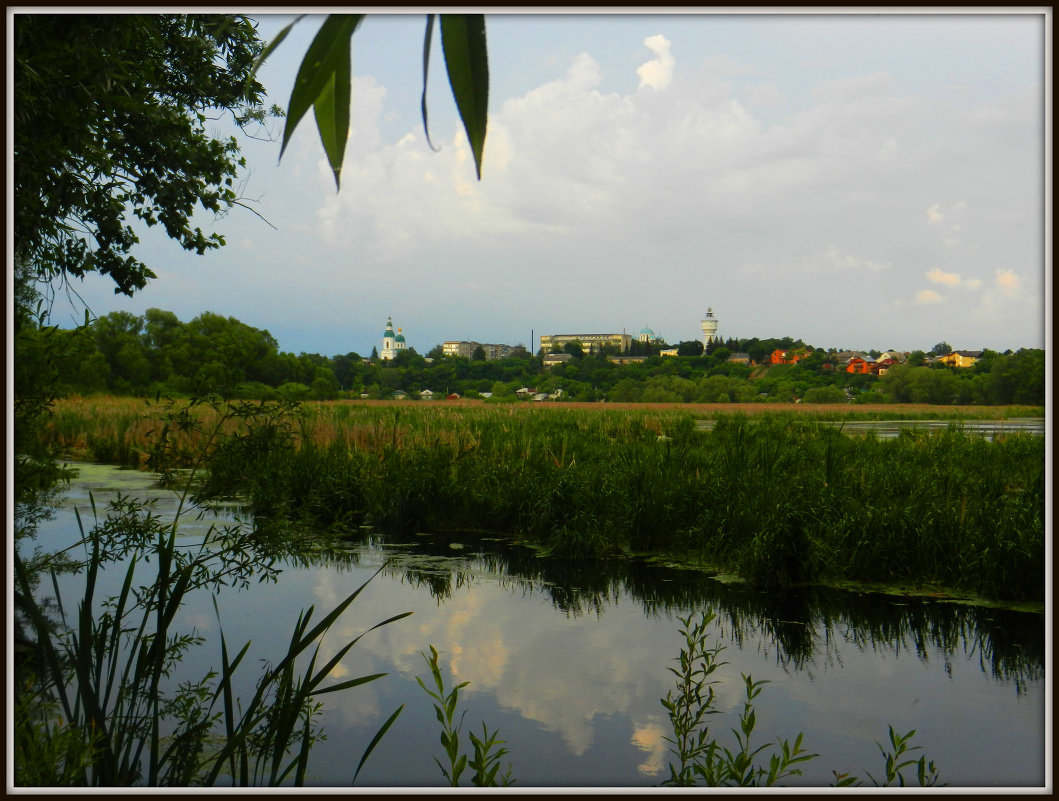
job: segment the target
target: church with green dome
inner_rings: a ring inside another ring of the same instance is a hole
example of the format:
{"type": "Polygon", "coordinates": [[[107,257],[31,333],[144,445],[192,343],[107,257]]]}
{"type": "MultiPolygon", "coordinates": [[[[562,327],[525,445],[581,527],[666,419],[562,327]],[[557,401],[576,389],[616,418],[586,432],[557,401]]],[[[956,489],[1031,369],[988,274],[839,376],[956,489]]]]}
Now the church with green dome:
{"type": "Polygon", "coordinates": [[[388,316],[386,327],[383,335],[382,348],[379,353],[379,358],[383,360],[391,360],[395,358],[398,351],[406,349],[407,345],[406,340],[400,327],[395,334],[392,322],[392,318],[388,316]]]}

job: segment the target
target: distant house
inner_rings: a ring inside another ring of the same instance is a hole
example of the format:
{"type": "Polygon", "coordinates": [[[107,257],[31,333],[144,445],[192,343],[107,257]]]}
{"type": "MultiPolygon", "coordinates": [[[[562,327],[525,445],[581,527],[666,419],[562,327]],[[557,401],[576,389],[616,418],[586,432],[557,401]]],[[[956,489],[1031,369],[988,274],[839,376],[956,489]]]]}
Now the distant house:
{"type": "Polygon", "coordinates": [[[982,351],[957,350],[938,358],[939,362],[946,364],[950,366],[963,368],[972,366],[982,356],[982,351]]]}
{"type": "Polygon", "coordinates": [[[543,366],[548,367],[554,366],[560,364],[565,364],[573,358],[571,354],[565,353],[549,353],[544,356],[543,361],[543,366]]]}
{"type": "Polygon", "coordinates": [[[549,399],[549,395],[546,393],[538,393],[533,396],[533,400],[537,402],[545,401],[549,399]]]}
{"type": "Polygon", "coordinates": [[[776,349],[769,356],[769,363],[774,365],[779,364],[795,364],[802,359],[806,358],[808,353],[805,349],[791,350],[791,351],[776,349]]]}
{"type": "Polygon", "coordinates": [[[890,367],[897,363],[895,359],[889,357],[877,359],[871,366],[870,369],[870,373],[880,376],[884,375],[890,367]]]}
{"type": "Polygon", "coordinates": [[[453,392],[446,396],[447,401],[448,400],[457,400],[461,399],[461,396],[457,393],[453,392]]]}
{"type": "Polygon", "coordinates": [[[880,354],[877,361],[880,360],[891,359],[896,364],[902,364],[907,361],[909,354],[905,352],[895,351],[890,350],[880,354]]]}
{"type": "Polygon", "coordinates": [[[420,398],[427,400],[433,400],[434,394],[430,389],[425,389],[419,393],[420,398]]]}
{"type": "Polygon", "coordinates": [[[517,390],[515,394],[519,397],[529,397],[534,394],[533,390],[526,387],[522,387],[517,390]]]}
{"type": "Polygon", "coordinates": [[[664,357],[667,356],[678,356],[679,347],[671,347],[673,348],[660,349],[657,354],[664,357]]]}
{"type": "Polygon", "coordinates": [[[402,400],[407,398],[407,393],[399,389],[394,391],[392,395],[393,399],[398,400],[402,400]]]}
{"type": "Polygon", "coordinates": [[[748,353],[742,352],[736,352],[730,354],[727,359],[727,362],[751,365],[751,361],[748,353]]]}
{"type": "Polygon", "coordinates": [[[856,355],[850,359],[845,368],[846,373],[859,374],[871,374],[874,363],[872,357],[865,355],[856,355]]]}

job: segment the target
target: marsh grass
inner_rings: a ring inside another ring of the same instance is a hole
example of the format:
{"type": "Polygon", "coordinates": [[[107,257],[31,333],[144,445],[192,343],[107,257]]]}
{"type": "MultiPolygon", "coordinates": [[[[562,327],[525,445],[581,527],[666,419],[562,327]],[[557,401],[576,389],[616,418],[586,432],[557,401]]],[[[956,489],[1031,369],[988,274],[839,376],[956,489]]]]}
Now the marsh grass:
{"type": "MultiPolygon", "coordinates": [[[[735,571],[765,587],[840,580],[936,585],[997,598],[1041,600],[1044,586],[1044,440],[1038,435],[1015,433],[988,440],[955,424],[937,431],[904,431],[894,439],[847,435],[808,412],[717,416],[710,430],[698,430],[696,418],[677,408],[620,409],[530,405],[359,404],[344,403],[303,404],[258,443],[231,436],[211,452],[202,497],[242,493],[260,519],[296,519],[350,529],[368,524],[380,533],[401,538],[420,532],[484,531],[530,543],[555,556],[592,558],[631,553],[669,553],[735,571]]],[[[85,407],[98,423],[132,414],[127,403],[85,407]]],[[[128,452],[139,449],[140,422],[125,429],[128,452]]],[[[63,430],[83,432],[92,425],[64,418],[63,430]]]]}

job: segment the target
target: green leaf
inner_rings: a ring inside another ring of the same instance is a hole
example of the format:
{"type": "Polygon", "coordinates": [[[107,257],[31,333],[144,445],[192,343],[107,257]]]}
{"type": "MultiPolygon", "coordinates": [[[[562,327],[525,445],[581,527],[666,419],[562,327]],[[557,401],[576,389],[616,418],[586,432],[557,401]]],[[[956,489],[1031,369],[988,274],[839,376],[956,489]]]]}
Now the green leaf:
{"type": "Polygon", "coordinates": [[[264,62],[286,38],[289,33],[293,28],[305,15],[304,14],[294,18],[296,19],[283,28],[271,42],[264,48],[255,61],[248,77],[245,85],[249,86],[256,77],[258,71],[264,62]]]}
{"type": "Polygon", "coordinates": [[[290,98],[281,149],[281,158],[295,129],[309,108],[313,106],[331,81],[344,69],[348,75],[349,68],[350,39],[363,18],[363,14],[347,15],[329,15],[307,50],[299,69],[290,98]]]}
{"type": "Polygon", "coordinates": [[[357,776],[369,756],[375,747],[391,726],[403,709],[405,704],[397,708],[377,732],[365,750],[358,765],[351,783],[355,783],[357,776]]]}
{"type": "Polygon", "coordinates": [[[426,139],[429,147],[436,152],[438,151],[430,139],[428,123],[427,100],[427,90],[430,52],[433,32],[435,15],[428,13],[427,18],[423,50],[423,89],[421,99],[421,111],[426,139]]]}
{"type": "Polygon", "coordinates": [[[340,691],[365,684],[378,679],[387,675],[386,673],[379,673],[375,674],[367,675],[330,686],[322,688],[316,688],[312,695],[319,695],[327,693],[340,691]]]}
{"type": "Polygon", "coordinates": [[[487,124],[489,79],[484,15],[478,14],[461,15],[443,14],[441,18],[441,38],[449,80],[460,116],[469,140],[479,181],[481,177],[481,168],[487,124]]]}
{"type": "Polygon", "coordinates": [[[314,103],[314,113],[322,143],[326,153],[336,181],[336,190],[340,188],[340,174],[349,131],[351,102],[350,38],[345,38],[339,42],[340,47],[344,42],[344,54],[335,58],[335,69],[323,90],[314,103]]]}

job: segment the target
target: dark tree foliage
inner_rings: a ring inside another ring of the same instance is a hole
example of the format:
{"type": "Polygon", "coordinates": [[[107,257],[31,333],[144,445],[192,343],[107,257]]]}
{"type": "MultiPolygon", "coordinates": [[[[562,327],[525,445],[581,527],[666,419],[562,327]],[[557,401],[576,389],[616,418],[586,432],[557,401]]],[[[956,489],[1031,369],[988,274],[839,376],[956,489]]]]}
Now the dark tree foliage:
{"type": "MultiPolygon", "coordinates": [[[[652,356],[639,363],[616,364],[602,351],[546,369],[540,360],[523,351],[495,361],[454,356],[427,360],[411,349],[399,351],[393,361],[365,360],[353,352],[328,357],[318,353],[283,353],[270,333],[208,311],[185,324],[171,312],[151,308],[141,317],[115,311],[76,331],[31,329],[16,341],[16,381],[48,372],[58,392],[180,395],[218,392],[227,397],[269,399],[297,390],[299,397],[318,399],[353,397],[389,398],[396,389],[412,394],[428,389],[436,394],[492,392],[497,398],[514,398],[517,388],[532,387],[543,393],[563,389],[563,400],[720,403],[739,402],[870,402],[1044,405],[1045,365],[1044,350],[1026,349],[1004,355],[988,350],[973,368],[895,365],[883,376],[847,373],[831,354],[818,348],[796,364],[749,366],[726,361],[729,354],[724,346],[705,356],[652,356]],[[53,357],[45,367],[40,353],[43,342],[52,341],[53,357]]],[[[783,341],[763,340],[769,346],[783,341]]]]}
{"type": "Polygon", "coordinates": [[[683,341],[678,344],[677,356],[701,356],[704,352],[705,346],[700,340],[692,340],[690,341],[683,341]]]}
{"type": "Polygon", "coordinates": [[[200,254],[224,244],[223,236],[192,226],[196,206],[219,215],[238,201],[234,180],[243,164],[235,138],[216,139],[207,131],[211,117],[227,111],[241,127],[279,111],[263,109],[264,88],[249,77],[262,46],[251,19],[227,15],[90,14],[34,13],[14,16],[14,247],[43,278],[78,276],[94,271],[112,278],[118,291],[129,295],[155,276],[132,252],[138,240],[126,217],[130,212],[150,226],[160,224],[182,247],[200,254]]]}

